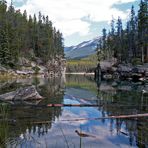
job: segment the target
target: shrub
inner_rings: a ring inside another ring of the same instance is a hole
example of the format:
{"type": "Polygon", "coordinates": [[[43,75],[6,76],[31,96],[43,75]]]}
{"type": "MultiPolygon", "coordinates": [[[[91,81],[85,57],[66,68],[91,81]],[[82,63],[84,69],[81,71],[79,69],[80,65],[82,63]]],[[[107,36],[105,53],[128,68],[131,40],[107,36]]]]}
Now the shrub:
{"type": "Polygon", "coordinates": [[[35,72],[35,74],[38,74],[40,70],[41,69],[37,66],[36,66],[32,68],[35,72]]]}

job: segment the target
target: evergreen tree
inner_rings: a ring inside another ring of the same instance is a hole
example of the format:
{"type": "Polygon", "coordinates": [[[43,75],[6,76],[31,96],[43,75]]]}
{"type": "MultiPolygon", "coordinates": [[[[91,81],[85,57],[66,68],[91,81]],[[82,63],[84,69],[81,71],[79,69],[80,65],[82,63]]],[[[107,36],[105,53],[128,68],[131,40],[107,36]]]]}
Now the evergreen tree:
{"type": "Polygon", "coordinates": [[[1,38],[0,43],[1,43],[0,46],[0,64],[9,65],[11,62],[11,57],[10,50],[9,46],[8,37],[7,31],[3,30],[2,32],[1,30],[0,36],[0,40],[1,38]]]}
{"type": "Polygon", "coordinates": [[[32,19],[32,16],[30,15],[28,20],[27,12],[26,10],[22,13],[21,14],[20,10],[15,10],[12,2],[8,9],[7,8],[7,4],[5,0],[0,0],[0,64],[11,66],[17,66],[17,62],[19,58],[23,56],[27,58],[32,58],[32,56],[35,56],[41,59],[42,59],[45,65],[47,61],[52,58],[56,55],[60,55],[64,56],[64,51],[62,34],[54,27],[53,28],[51,20],[50,22],[49,19],[50,18],[43,16],[40,11],[38,17],[38,22],[35,14],[32,19]]]}
{"type": "Polygon", "coordinates": [[[102,47],[105,55],[107,55],[107,42],[106,41],[107,37],[107,33],[105,27],[102,31],[103,34],[102,39],[102,47]]]}
{"type": "Polygon", "coordinates": [[[99,48],[104,52],[105,58],[109,58],[112,56],[116,57],[119,62],[132,62],[136,60],[138,60],[140,63],[139,58],[140,58],[142,62],[148,62],[148,1],[146,0],[141,0],[139,7],[140,6],[137,17],[134,8],[134,6],[131,7],[130,20],[127,21],[126,29],[123,29],[122,22],[121,18],[119,16],[116,24],[116,30],[115,27],[115,23],[114,19],[112,19],[111,24],[111,28],[108,34],[106,33],[106,29],[103,29],[103,34],[101,40],[99,40],[99,44],[97,45],[102,45],[97,48],[99,48]]]}
{"type": "Polygon", "coordinates": [[[148,60],[148,39],[147,35],[148,31],[147,32],[148,28],[148,4],[147,0],[141,0],[140,4],[140,8],[138,12],[138,33],[139,41],[139,45],[141,49],[141,59],[143,63],[145,59],[147,62],[148,60]]]}
{"type": "Polygon", "coordinates": [[[122,58],[123,54],[122,56],[123,52],[123,41],[122,43],[123,39],[123,34],[122,21],[120,17],[118,17],[117,24],[116,28],[117,28],[116,43],[116,53],[119,60],[121,62],[122,58]]]}
{"type": "Polygon", "coordinates": [[[137,54],[136,49],[136,18],[134,8],[134,6],[132,6],[131,11],[130,26],[130,36],[131,48],[130,46],[131,53],[133,53],[132,57],[135,58],[136,56],[136,52],[137,54]]]}

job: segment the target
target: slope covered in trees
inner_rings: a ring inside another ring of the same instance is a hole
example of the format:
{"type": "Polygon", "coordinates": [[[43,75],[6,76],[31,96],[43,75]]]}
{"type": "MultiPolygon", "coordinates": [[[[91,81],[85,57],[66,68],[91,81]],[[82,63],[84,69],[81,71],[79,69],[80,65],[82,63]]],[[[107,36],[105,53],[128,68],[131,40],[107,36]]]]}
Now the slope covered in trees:
{"type": "Polygon", "coordinates": [[[148,1],[146,0],[141,0],[139,7],[138,14],[136,15],[134,8],[134,6],[132,6],[130,15],[130,19],[127,22],[125,29],[124,29],[122,21],[120,17],[118,19],[116,23],[114,19],[112,19],[111,24],[111,28],[109,32],[107,34],[107,30],[105,28],[102,30],[103,34],[101,39],[99,41],[97,49],[98,49],[98,58],[100,61],[100,58],[108,59],[112,57],[116,57],[119,63],[125,62],[128,63],[141,63],[148,62],[148,1]]]}
{"type": "Polygon", "coordinates": [[[33,17],[31,15],[27,16],[27,12],[25,10],[22,14],[19,10],[15,10],[15,9],[12,4],[8,7],[6,1],[4,0],[0,0],[0,64],[6,66],[13,68],[13,67],[17,67],[17,65],[19,57],[26,57],[31,60],[35,58],[39,58],[43,61],[44,65],[48,60],[52,59],[56,56],[58,55],[63,56],[64,54],[64,50],[62,34],[53,27],[52,23],[47,16],[42,15],[40,11],[37,17],[35,14],[33,17]]]}

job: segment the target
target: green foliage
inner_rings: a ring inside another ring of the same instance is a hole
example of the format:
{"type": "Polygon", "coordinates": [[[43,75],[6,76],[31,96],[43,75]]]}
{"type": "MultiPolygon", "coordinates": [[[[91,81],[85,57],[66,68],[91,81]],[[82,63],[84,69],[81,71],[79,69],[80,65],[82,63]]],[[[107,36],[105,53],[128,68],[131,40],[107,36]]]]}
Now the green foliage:
{"type": "Polygon", "coordinates": [[[40,82],[38,78],[36,77],[33,78],[33,83],[32,84],[36,86],[37,89],[37,85],[41,83],[40,82]]]}
{"type": "Polygon", "coordinates": [[[30,14],[29,19],[28,19],[26,10],[23,14],[19,10],[15,10],[12,4],[11,5],[11,6],[7,8],[7,4],[6,1],[0,0],[0,64],[7,66],[11,66],[16,65],[17,62],[19,57],[23,56],[24,57],[29,57],[29,55],[34,55],[39,58],[41,58],[44,63],[45,63],[51,58],[52,58],[57,55],[63,55],[64,57],[64,52],[63,39],[62,35],[56,28],[52,26],[52,22],[49,20],[48,16],[44,16],[40,11],[38,17],[38,22],[35,14],[33,18],[30,14]]]}
{"type": "Polygon", "coordinates": [[[40,70],[41,69],[37,66],[36,66],[32,68],[35,72],[35,74],[38,74],[40,70]]]}
{"type": "Polygon", "coordinates": [[[95,55],[91,55],[91,56],[84,58],[83,58],[79,60],[71,60],[67,61],[67,72],[92,72],[96,66],[97,62],[97,56],[95,55]]]}
{"type": "MultiPolygon", "coordinates": [[[[103,29],[102,31],[103,33],[98,44],[97,51],[99,48],[102,52],[103,51],[104,58],[107,59],[113,57],[113,56],[117,58],[118,60],[118,62],[131,62],[135,63],[135,59],[141,59],[142,62],[148,62],[148,1],[146,0],[141,0],[139,7],[140,6],[137,17],[134,8],[134,6],[132,6],[131,10],[130,19],[131,20],[127,21],[126,29],[123,29],[122,26],[122,21],[119,17],[116,23],[116,27],[115,25],[115,21],[116,20],[112,19],[111,24],[111,29],[107,35],[106,30],[107,29],[103,29]],[[132,60],[133,58],[133,62],[132,60]]],[[[98,57],[98,60],[100,60],[100,54],[103,54],[100,52],[97,53],[98,57]]]]}

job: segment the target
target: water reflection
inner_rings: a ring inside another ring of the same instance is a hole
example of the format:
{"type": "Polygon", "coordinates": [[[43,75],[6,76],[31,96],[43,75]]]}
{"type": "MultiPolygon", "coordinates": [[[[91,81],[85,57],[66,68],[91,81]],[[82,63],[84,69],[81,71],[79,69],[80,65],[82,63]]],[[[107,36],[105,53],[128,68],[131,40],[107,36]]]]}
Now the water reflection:
{"type": "MultiPolygon", "coordinates": [[[[4,108],[0,110],[0,139],[1,147],[14,147],[35,148],[39,147],[43,148],[52,147],[58,148],[65,147],[101,147],[105,148],[112,147],[123,147],[125,148],[130,146],[135,147],[148,147],[148,119],[144,118],[128,120],[126,119],[112,119],[90,120],[86,120],[68,121],[72,119],[104,117],[111,115],[123,115],[141,113],[148,113],[148,95],[142,93],[142,89],[148,86],[130,84],[127,82],[123,82],[117,85],[113,85],[114,82],[102,82],[98,85],[93,81],[93,77],[75,76],[70,75],[65,78],[51,79],[41,79],[37,78],[22,80],[15,80],[0,82],[0,94],[12,91],[24,86],[35,85],[38,91],[45,99],[39,102],[31,102],[34,106],[27,104],[28,105],[20,104],[19,105],[13,104],[9,104],[4,108]],[[46,107],[46,105],[51,103],[58,104],[68,103],[69,104],[98,104],[98,107],[58,107],[52,108],[46,107]],[[75,132],[77,129],[81,134],[93,135],[86,137],[81,136],[75,132]]],[[[1,105],[6,105],[2,101],[1,105]]]]}

